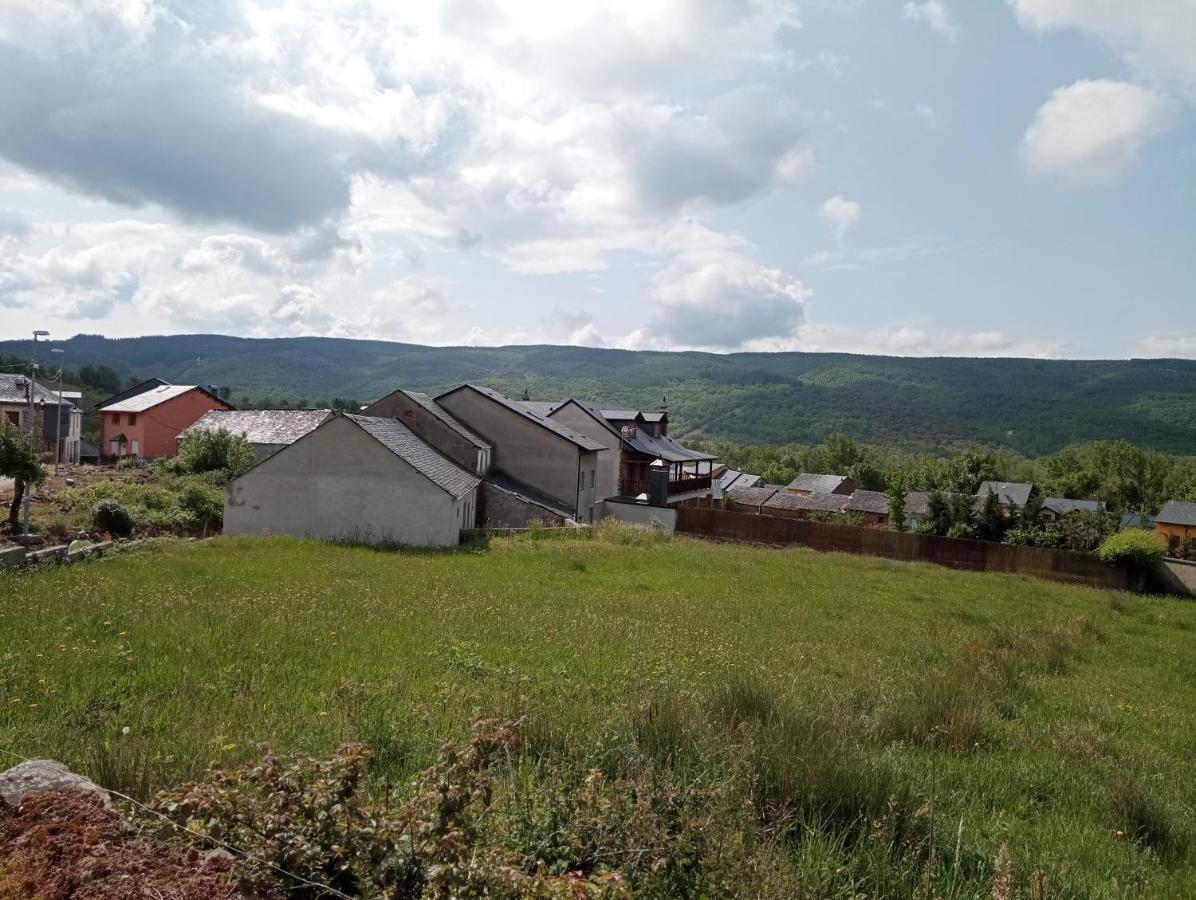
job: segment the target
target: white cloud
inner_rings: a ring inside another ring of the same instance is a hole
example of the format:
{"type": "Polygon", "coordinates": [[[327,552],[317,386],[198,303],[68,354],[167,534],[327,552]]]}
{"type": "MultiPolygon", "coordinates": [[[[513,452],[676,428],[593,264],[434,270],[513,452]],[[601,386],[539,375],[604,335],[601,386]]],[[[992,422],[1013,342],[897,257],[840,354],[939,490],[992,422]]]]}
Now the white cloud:
{"type": "Polygon", "coordinates": [[[1196,5],[1189,0],[1008,0],[1024,27],[1038,31],[1066,28],[1075,28],[1093,35],[1113,46],[1143,77],[1170,83],[1189,93],[1196,91],[1196,5]]]}
{"type": "Polygon", "coordinates": [[[1196,358],[1196,333],[1187,335],[1162,335],[1148,336],[1140,341],[1134,351],[1134,356],[1150,358],[1196,358]]]}
{"type": "Polygon", "coordinates": [[[1107,80],[1083,80],[1056,90],[1040,109],[1023,137],[1022,152],[1026,167],[1031,174],[1055,176],[1073,182],[1105,182],[1115,180],[1133,164],[1146,143],[1166,130],[1170,120],[1169,105],[1165,98],[1147,89],[1130,83],[1107,80]]]}
{"type": "Polygon", "coordinates": [[[862,208],[860,203],[847,199],[839,194],[826,200],[819,209],[819,216],[831,229],[837,243],[842,244],[848,232],[858,224],[862,214],[862,208]]]}
{"type": "Polygon", "coordinates": [[[754,349],[769,350],[801,350],[813,352],[844,352],[918,357],[937,356],[982,357],[1057,358],[1064,355],[1068,348],[1065,343],[1047,340],[1026,341],[1010,337],[998,330],[956,333],[930,331],[919,325],[904,323],[894,323],[863,331],[831,323],[807,322],[792,340],[781,342],[765,342],[754,349]]]}
{"type": "Polygon", "coordinates": [[[922,0],[922,2],[906,2],[903,7],[903,15],[908,20],[922,23],[949,41],[954,41],[958,37],[959,28],[949,7],[941,0],[922,0]]]}

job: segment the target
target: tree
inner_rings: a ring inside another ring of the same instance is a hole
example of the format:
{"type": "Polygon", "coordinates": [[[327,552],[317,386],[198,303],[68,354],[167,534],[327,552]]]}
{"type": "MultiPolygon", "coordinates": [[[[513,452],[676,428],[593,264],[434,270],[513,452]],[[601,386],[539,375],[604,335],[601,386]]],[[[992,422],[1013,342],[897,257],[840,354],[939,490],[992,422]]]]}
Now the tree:
{"type": "Polygon", "coordinates": [[[254,455],[252,447],[243,436],[233,434],[224,429],[198,431],[190,434],[180,444],[176,464],[185,471],[194,473],[211,472],[226,472],[230,478],[238,477],[254,465],[254,455]]]}
{"type": "Polygon", "coordinates": [[[887,497],[890,527],[894,530],[901,532],[907,531],[908,525],[905,504],[905,493],[898,485],[894,484],[888,490],[887,497]]]}
{"type": "Polygon", "coordinates": [[[1007,521],[998,495],[990,487],[975,520],[975,529],[977,537],[983,540],[1000,542],[1003,538],[1007,525],[1007,521]]]}
{"type": "Polygon", "coordinates": [[[218,388],[218,395],[221,400],[228,402],[232,395],[232,389],[228,386],[222,386],[218,388]]]}
{"type": "Polygon", "coordinates": [[[1022,509],[1020,518],[1023,525],[1030,527],[1038,527],[1041,523],[1041,514],[1043,506],[1042,498],[1037,490],[1031,492],[1026,504],[1022,509]]]}
{"type": "Polygon", "coordinates": [[[922,528],[929,533],[939,535],[946,535],[950,530],[953,524],[952,511],[948,498],[943,492],[935,490],[929,494],[927,500],[927,513],[922,528]]]}
{"type": "Polygon", "coordinates": [[[26,491],[44,480],[45,471],[41,464],[28,436],[5,424],[0,426],[0,476],[14,479],[14,496],[9,508],[8,523],[15,530],[19,524],[19,513],[26,491]]]}
{"type": "Polygon", "coordinates": [[[117,393],[121,387],[121,379],[117,372],[109,366],[88,364],[79,369],[78,378],[81,383],[98,391],[109,395],[117,393]]]}

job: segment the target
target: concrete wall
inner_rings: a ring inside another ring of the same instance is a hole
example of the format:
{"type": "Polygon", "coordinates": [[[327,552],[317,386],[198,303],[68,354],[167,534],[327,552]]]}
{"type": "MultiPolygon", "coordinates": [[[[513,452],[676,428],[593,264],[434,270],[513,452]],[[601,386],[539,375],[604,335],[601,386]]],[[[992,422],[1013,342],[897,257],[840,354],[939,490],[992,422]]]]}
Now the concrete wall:
{"type": "Polygon", "coordinates": [[[381,417],[398,418],[422,439],[468,471],[483,476],[489,468],[489,451],[479,448],[413,400],[403,390],[398,390],[366,408],[362,415],[381,417]]]}
{"type": "Polygon", "coordinates": [[[597,451],[583,451],[570,441],[514,411],[467,387],[463,387],[441,397],[438,401],[447,411],[493,446],[491,467],[561,502],[566,509],[575,510],[578,521],[587,522],[591,519],[596,485],[597,451]]]}
{"type": "Polygon", "coordinates": [[[622,443],[621,438],[599,423],[583,409],[572,403],[567,403],[553,412],[550,418],[604,445],[608,450],[599,453],[596,465],[596,477],[595,500],[599,501],[609,497],[617,496],[619,492],[618,488],[622,443]]]}
{"type": "Polygon", "coordinates": [[[457,501],[349,420],[337,416],[226,486],[224,530],[228,535],[270,533],[344,540],[429,546],[457,545],[461,528],[474,525],[465,519],[465,508],[477,510],[476,491],[457,501]]]}
{"type": "Polygon", "coordinates": [[[678,514],[677,509],[672,507],[653,507],[648,505],[619,502],[607,500],[600,505],[602,518],[611,517],[621,522],[637,525],[659,528],[669,533],[675,532],[678,514]]]}
{"type": "Polygon", "coordinates": [[[1160,574],[1163,582],[1161,588],[1169,592],[1191,597],[1196,597],[1196,563],[1180,560],[1167,559],[1163,561],[1160,574]]]}
{"type": "Polygon", "coordinates": [[[479,526],[489,528],[525,528],[535,522],[548,526],[559,526],[565,524],[565,519],[545,507],[530,502],[523,498],[489,482],[483,482],[479,489],[479,501],[480,509],[479,526]]]}

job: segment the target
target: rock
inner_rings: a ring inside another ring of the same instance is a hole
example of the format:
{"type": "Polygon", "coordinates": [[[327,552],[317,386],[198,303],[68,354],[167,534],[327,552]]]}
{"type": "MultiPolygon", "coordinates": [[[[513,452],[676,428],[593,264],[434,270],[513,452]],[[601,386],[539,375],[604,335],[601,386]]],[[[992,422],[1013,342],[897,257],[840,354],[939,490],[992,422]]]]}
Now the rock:
{"type": "Polygon", "coordinates": [[[97,794],[107,808],[112,806],[107,792],[86,777],[73,773],[62,763],[49,759],[34,759],[19,764],[0,774],[0,800],[12,806],[18,806],[30,793],[52,790],[73,790],[97,794]]]}

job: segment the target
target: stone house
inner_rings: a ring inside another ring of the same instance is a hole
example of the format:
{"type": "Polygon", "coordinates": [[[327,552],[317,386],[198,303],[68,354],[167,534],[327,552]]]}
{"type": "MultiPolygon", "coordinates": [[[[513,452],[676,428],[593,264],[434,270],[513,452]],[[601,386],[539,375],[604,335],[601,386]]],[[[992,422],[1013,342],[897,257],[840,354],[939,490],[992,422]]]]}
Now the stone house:
{"type": "Polygon", "coordinates": [[[207,412],[178,436],[180,442],[189,436],[200,431],[213,431],[224,430],[244,438],[253,448],[255,462],[260,462],[297,440],[317,427],[333,415],[332,411],[327,409],[305,410],[236,410],[214,409],[207,412]]]}

